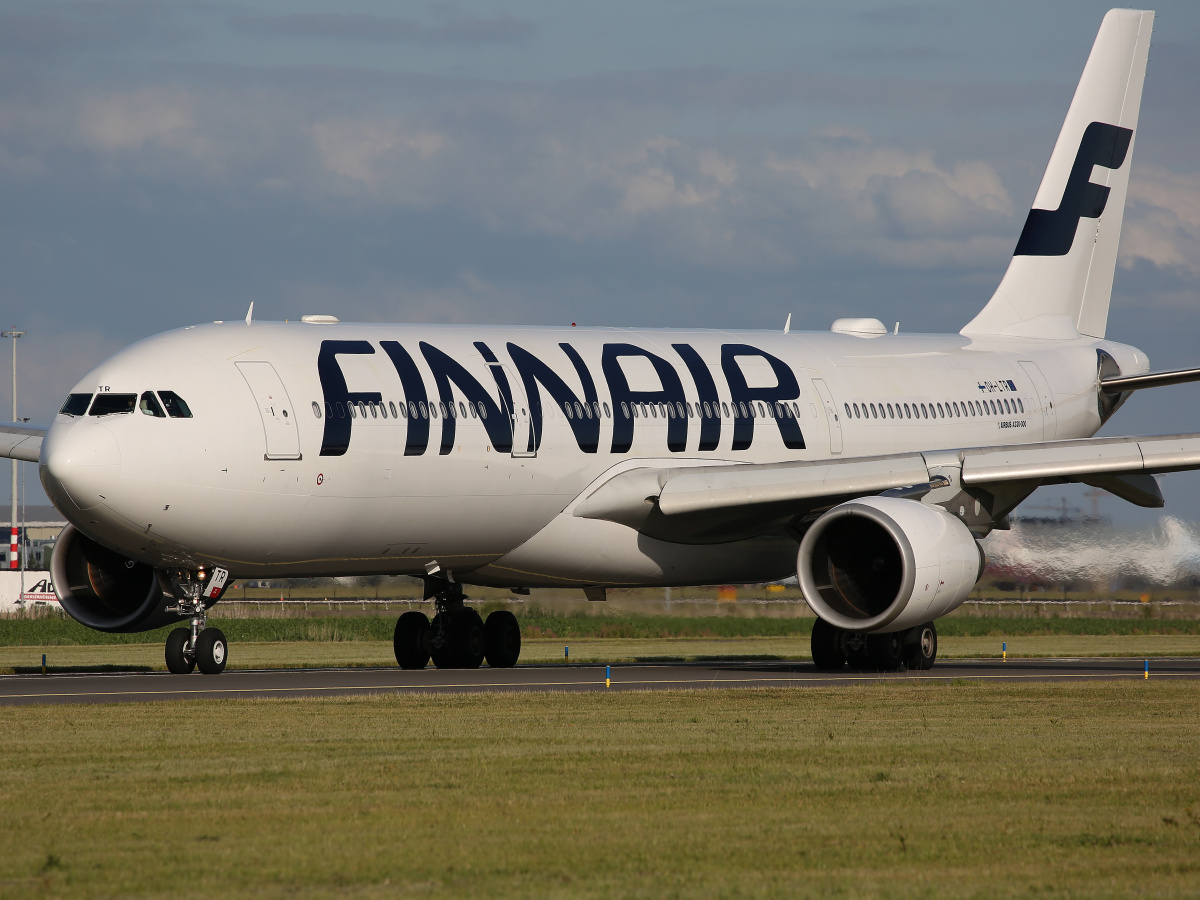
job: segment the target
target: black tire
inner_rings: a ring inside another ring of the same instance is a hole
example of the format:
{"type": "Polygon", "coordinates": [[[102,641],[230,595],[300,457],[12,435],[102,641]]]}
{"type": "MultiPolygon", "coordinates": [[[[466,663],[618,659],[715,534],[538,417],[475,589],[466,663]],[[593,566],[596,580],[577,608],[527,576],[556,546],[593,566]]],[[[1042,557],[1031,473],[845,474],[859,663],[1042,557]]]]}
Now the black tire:
{"type": "Polygon", "coordinates": [[[933,622],[928,622],[909,630],[907,637],[906,647],[907,657],[906,661],[909,669],[920,670],[928,670],[932,668],[936,660],[937,652],[937,635],[936,628],[933,622]]]}
{"type": "Polygon", "coordinates": [[[905,648],[903,631],[879,634],[871,634],[867,636],[867,646],[868,660],[871,667],[880,671],[895,671],[905,665],[905,648]]]}
{"type": "Polygon", "coordinates": [[[200,632],[197,641],[195,651],[197,666],[203,674],[213,675],[220,674],[226,667],[228,656],[228,646],[225,636],[218,628],[206,628],[200,632]]]}
{"type": "Polygon", "coordinates": [[[842,669],[846,662],[846,658],[841,645],[840,636],[841,630],[821,619],[817,619],[813,627],[811,635],[811,650],[813,662],[820,671],[837,671],[842,669]]]}
{"type": "Polygon", "coordinates": [[[425,669],[430,659],[430,649],[429,642],[431,627],[428,617],[420,611],[409,611],[398,617],[394,632],[394,651],[397,662],[401,668],[410,670],[425,669]]]}
{"type": "Polygon", "coordinates": [[[458,667],[469,669],[479,668],[484,661],[486,645],[483,619],[475,609],[466,608],[455,618],[454,629],[454,649],[458,667]]]}
{"type": "Polygon", "coordinates": [[[430,634],[430,656],[435,666],[440,669],[457,668],[454,654],[455,640],[454,630],[452,626],[453,620],[447,613],[437,613],[432,622],[430,634]],[[440,647],[435,645],[435,641],[440,632],[443,639],[440,647]]]}
{"type": "Polygon", "coordinates": [[[519,658],[521,647],[521,638],[520,627],[515,615],[505,610],[491,612],[484,625],[485,657],[490,667],[505,668],[514,666],[519,658]]]}
{"type": "Polygon", "coordinates": [[[196,663],[194,658],[190,659],[184,654],[190,638],[190,629],[180,627],[175,629],[170,632],[166,641],[165,652],[165,658],[168,671],[174,674],[189,674],[194,670],[196,663]]]}

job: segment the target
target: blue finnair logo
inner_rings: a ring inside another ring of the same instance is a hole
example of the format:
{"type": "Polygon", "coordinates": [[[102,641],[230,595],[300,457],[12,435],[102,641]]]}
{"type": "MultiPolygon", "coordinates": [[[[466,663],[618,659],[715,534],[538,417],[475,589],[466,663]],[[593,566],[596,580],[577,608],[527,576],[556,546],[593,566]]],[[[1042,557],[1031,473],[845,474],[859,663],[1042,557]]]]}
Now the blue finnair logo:
{"type": "Polygon", "coordinates": [[[1080,218],[1098,218],[1104,212],[1110,191],[1108,186],[1095,184],[1090,181],[1093,165],[1116,170],[1124,164],[1133,135],[1133,130],[1100,122],[1092,122],[1087,127],[1082,138],[1058,208],[1054,210],[1031,209],[1013,256],[1064,256],[1071,250],[1080,218]]]}
{"type": "MultiPolygon", "coordinates": [[[[607,418],[609,402],[601,403],[594,376],[572,344],[560,342],[562,375],[554,368],[555,360],[544,359],[509,341],[505,347],[520,382],[514,386],[508,368],[485,342],[473,343],[492,376],[485,385],[453,356],[422,340],[413,353],[393,339],[379,342],[401,381],[403,417],[407,420],[404,455],[423,455],[431,445],[431,430],[440,418],[441,431],[436,444],[441,455],[453,452],[458,416],[454,415],[456,393],[482,422],[492,446],[499,452],[535,452],[541,445],[547,408],[569,410],[567,420],[580,451],[596,454],[600,448],[602,404],[607,418]],[[529,431],[518,433],[516,410],[522,406],[513,391],[519,384],[528,400],[529,431]],[[434,390],[430,392],[414,357],[422,358],[434,378],[434,390]],[[581,396],[567,383],[579,383],[581,396]]],[[[709,365],[690,344],[671,344],[695,385],[699,402],[689,405],[677,363],[636,344],[616,342],[603,345],[600,364],[611,404],[612,434],[611,453],[627,453],[631,448],[638,419],[665,417],[668,452],[685,452],[692,423],[699,425],[699,451],[716,450],[726,418],[732,420],[732,450],[750,449],[756,426],[775,424],[787,449],[805,449],[804,437],[790,403],[802,396],[796,376],[784,361],[749,344],[723,344],[719,366],[729,390],[729,405],[720,400],[709,365]],[[651,391],[633,388],[620,361],[627,358],[645,359],[656,373],[659,387],[651,391]],[[764,361],[774,375],[774,386],[750,386],[739,362],[743,357],[764,361]]],[[[325,340],[317,357],[324,402],[321,456],[344,456],[352,436],[353,406],[364,410],[383,399],[379,391],[350,391],[337,357],[344,355],[376,355],[376,347],[367,340],[325,340]]]]}

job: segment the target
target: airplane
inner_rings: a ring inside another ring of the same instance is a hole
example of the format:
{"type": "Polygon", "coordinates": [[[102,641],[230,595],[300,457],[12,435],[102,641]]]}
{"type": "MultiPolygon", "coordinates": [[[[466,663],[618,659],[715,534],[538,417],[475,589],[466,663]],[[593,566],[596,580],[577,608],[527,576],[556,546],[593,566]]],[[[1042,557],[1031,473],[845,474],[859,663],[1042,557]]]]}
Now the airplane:
{"type": "Polygon", "coordinates": [[[1105,338],[1106,325],[1154,12],[1114,9],[1105,16],[1007,271],[990,301],[958,334],[900,334],[873,318],[838,318],[828,331],[768,331],[345,324],[325,314],[282,323],[241,320],[189,326],[136,342],[80,378],[49,427],[0,426],[0,455],[36,462],[46,493],[68,522],[51,558],[53,583],[63,609],[90,629],[134,633],[184,621],[167,636],[165,655],[170,672],[219,674],[228,662],[228,641],[206,618],[234,578],[401,574],[421,577],[435,614],[405,611],[394,628],[394,655],[402,668],[512,666],[520,659],[521,629],[510,611],[481,616],[464,602],[468,586],[581,588],[588,599],[603,600],[608,588],[764,582],[796,575],[816,618],[810,644],[817,667],[930,668],[937,658],[936,620],[964,602],[986,565],[980,541],[1040,485],[1083,482],[1147,508],[1164,505],[1155,474],[1200,468],[1200,435],[1094,438],[1096,432],[1136,390],[1200,380],[1200,369],[1152,373],[1145,352],[1105,338]]]}

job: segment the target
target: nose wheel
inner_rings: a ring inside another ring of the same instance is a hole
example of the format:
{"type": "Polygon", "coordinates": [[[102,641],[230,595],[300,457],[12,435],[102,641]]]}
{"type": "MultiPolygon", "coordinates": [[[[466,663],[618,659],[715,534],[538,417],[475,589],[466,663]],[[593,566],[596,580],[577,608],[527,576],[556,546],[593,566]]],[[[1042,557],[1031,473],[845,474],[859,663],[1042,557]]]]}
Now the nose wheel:
{"type": "Polygon", "coordinates": [[[181,595],[175,607],[168,607],[167,611],[189,617],[189,627],[176,628],[169,633],[165,648],[165,660],[168,671],[174,674],[189,674],[197,668],[204,674],[215,675],[224,671],[228,660],[228,643],[224,633],[214,627],[207,627],[207,610],[202,596],[203,584],[190,579],[184,580],[176,579],[174,586],[177,596],[181,595]]]}

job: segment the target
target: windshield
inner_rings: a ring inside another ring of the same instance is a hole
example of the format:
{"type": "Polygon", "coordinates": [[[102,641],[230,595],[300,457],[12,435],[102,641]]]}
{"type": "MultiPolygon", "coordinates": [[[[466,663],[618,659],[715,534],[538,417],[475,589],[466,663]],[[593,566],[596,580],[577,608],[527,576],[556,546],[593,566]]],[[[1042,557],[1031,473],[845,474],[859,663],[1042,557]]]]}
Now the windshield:
{"type": "Polygon", "coordinates": [[[70,394],[60,410],[61,414],[73,416],[83,416],[87,411],[92,395],[88,394],[76,393],[78,394],[70,394]]]}
{"type": "Polygon", "coordinates": [[[137,394],[100,393],[96,395],[89,412],[89,416],[103,416],[115,414],[132,413],[137,402],[137,394]]]}

